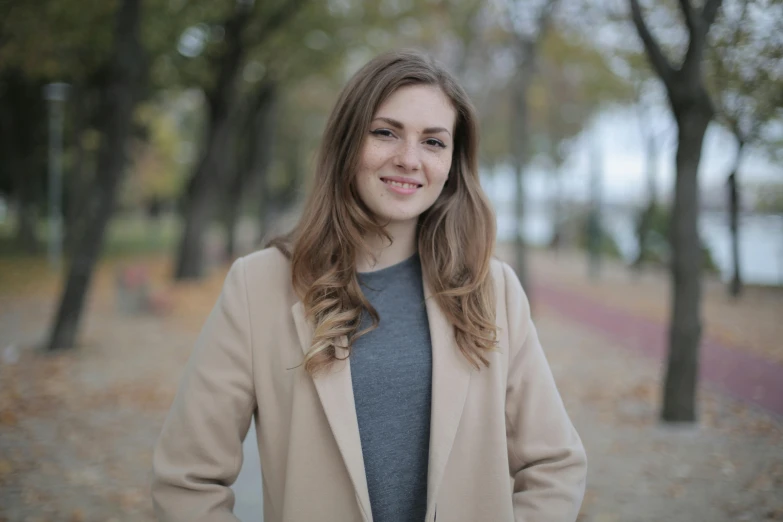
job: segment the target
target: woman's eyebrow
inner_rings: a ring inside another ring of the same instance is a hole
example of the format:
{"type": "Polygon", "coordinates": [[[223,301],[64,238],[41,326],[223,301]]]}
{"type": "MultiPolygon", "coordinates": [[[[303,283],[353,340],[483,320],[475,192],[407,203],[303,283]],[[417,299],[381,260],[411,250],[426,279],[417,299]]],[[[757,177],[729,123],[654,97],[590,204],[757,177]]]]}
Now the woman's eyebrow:
{"type": "MultiPolygon", "coordinates": [[[[377,117],[372,121],[380,120],[399,130],[404,129],[404,125],[399,121],[391,118],[385,117],[377,117]]],[[[452,133],[445,128],[441,127],[428,127],[423,130],[423,134],[434,134],[444,132],[450,135],[452,133]]]]}

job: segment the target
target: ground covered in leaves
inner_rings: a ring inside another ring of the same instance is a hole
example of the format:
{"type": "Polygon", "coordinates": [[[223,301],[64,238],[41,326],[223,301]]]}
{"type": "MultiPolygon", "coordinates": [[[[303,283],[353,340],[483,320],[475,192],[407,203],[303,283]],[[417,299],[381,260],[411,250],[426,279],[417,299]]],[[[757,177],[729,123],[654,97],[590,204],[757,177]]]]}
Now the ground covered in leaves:
{"type": "MultiPolygon", "coordinates": [[[[81,345],[74,352],[46,355],[38,349],[50,321],[57,282],[43,264],[0,261],[0,521],[143,521],[152,519],[148,488],[151,451],[199,328],[219,292],[226,269],[217,270],[202,284],[173,287],[165,283],[169,268],[165,260],[150,258],[134,261],[146,265],[167,305],[157,314],[128,315],[116,312],[114,288],[115,263],[102,266],[91,301],[81,345]]],[[[536,307],[536,322],[561,392],[589,453],[588,489],[580,518],[583,522],[660,521],[740,521],[783,520],[783,419],[728,398],[708,386],[700,392],[700,423],[690,428],[663,427],[657,420],[661,373],[659,365],[617,344],[589,325],[575,323],[548,307],[536,307]]],[[[777,294],[760,291],[748,299],[729,305],[708,286],[705,319],[707,331],[728,337],[740,335],[743,325],[752,332],[737,345],[780,361],[780,320],[783,310],[777,294]]],[[[632,293],[622,276],[609,272],[602,284],[584,282],[579,264],[553,263],[543,254],[536,254],[532,267],[568,283],[577,291],[599,295],[604,302],[652,317],[665,316],[665,282],[660,275],[645,276],[632,293]]]]}

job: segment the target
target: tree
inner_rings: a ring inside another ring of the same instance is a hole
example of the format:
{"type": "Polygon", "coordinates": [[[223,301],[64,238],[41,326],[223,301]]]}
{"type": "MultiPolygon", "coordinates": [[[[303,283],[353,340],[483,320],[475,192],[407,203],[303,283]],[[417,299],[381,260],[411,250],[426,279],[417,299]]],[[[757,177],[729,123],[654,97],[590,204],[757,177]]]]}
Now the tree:
{"type": "Polygon", "coordinates": [[[202,155],[188,184],[184,212],[184,229],[178,250],[175,269],[175,278],[179,280],[198,278],[202,276],[204,260],[203,239],[221,195],[219,187],[225,179],[223,167],[230,161],[228,155],[235,137],[237,110],[237,84],[250,48],[262,45],[275,30],[279,30],[303,5],[304,0],[286,0],[269,11],[259,8],[260,2],[237,1],[233,11],[222,24],[224,39],[221,52],[214,56],[212,63],[214,78],[212,84],[206,91],[208,115],[208,123],[202,155]]]}
{"type": "Polygon", "coordinates": [[[515,179],[515,219],[516,227],[514,235],[515,253],[515,269],[523,287],[527,287],[526,251],[523,230],[525,199],[524,174],[530,158],[529,127],[529,92],[535,72],[539,48],[549,30],[553,15],[560,0],[545,0],[536,6],[524,1],[507,0],[506,7],[513,40],[512,50],[516,64],[516,71],[512,80],[511,107],[512,118],[510,124],[511,156],[515,179]]]}
{"type": "Polygon", "coordinates": [[[665,140],[670,136],[671,130],[668,124],[662,128],[656,128],[655,113],[659,111],[660,102],[663,94],[660,90],[661,86],[650,69],[643,54],[635,53],[623,53],[627,67],[627,74],[634,91],[634,105],[644,150],[644,164],[647,198],[646,204],[636,216],[635,230],[638,248],[638,252],[631,265],[634,273],[638,275],[646,263],[654,257],[656,234],[655,226],[657,217],[662,211],[658,188],[659,156],[665,140]]]}
{"type": "Polygon", "coordinates": [[[258,211],[264,214],[264,205],[267,199],[267,175],[273,155],[278,91],[274,82],[268,80],[255,87],[255,92],[246,101],[241,135],[237,141],[237,164],[230,183],[225,204],[226,254],[230,260],[237,254],[236,229],[242,206],[243,193],[255,194],[263,207],[258,211]]]}
{"type": "Polygon", "coordinates": [[[684,58],[679,66],[673,65],[663,52],[657,39],[648,28],[638,0],[629,0],[632,19],[652,67],[665,86],[669,103],[677,124],[678,136],[675,191],[670,232],[672,249],[671,272],[673,290],[669,329],[669,351],[663,398],[662,419],[668,422],[693,422],[696,418],[696,391],[701,331],[701,276],[702,258],[698,230],[699,195],[698,190],[698,171],[705,132],[714,115],[714,108],[705,86],[702,63],[708,43],[707,36],[723,0],[706,0],[702,8],[695,7],[690,0],[679,0],[679,6],[688,32],[688,43],[684,58]]]}
{"type": "MultiPolygon", "coordinates": [[[[65,159],[69,158],[72,143],[78,144],[86,122],[94,119],[93,104],[89,103],[95,85],[101,82],[111,34],[112,4],[95,0],[49,0],[35,3],[16,2],[0,16],[0,73],[7,88],[0,96],[0,103],[9,106],[0,110],[8,118],[3,118],[5,125],[13,120],[13,132],[2,139],[8,149],[0,158],[12,176],[11,192],[19,204],[20,214],[18,236],[27,238],[23,242],[32,244],[32,231],[37,220],[35,209],[42,207],[46,184],[46,105],[43,99],[43,85],[53,81],[70,83],[71,87],[66,108],[65,159]]],[[[82,165],[83,155],[77,155],[76,164],[68,168],[64,188],[69,198],[80,191],[71,186],[74,179],[80,178],[76,168],[82,165]]],[[[71,235],[72,209],[80,207],[66,200],[66,237],[71,235]]]]}
{"type": "MultiPolygon", "coordinates": [[[[72,254],[85,221],[82,210],[88,206],[86,198],[94,182],[100,134],[97,129],[103,116],[102,93],[107,84],[108,62],[112,48],[116,3],[99,0],[44,0],[36,2],[13,2],[0,18],[0,78],[16,77],[16,83],[23,83],[25,97],[0,95],[0,104],[9,103],[12,109],[0,109],[2,127],[17,113],[22,120],[14,125],[19,136],[3,137],[0,146],[10,149],[0,155],[0,172],[14,177],[9,188],[13,194],[30,194],[36,198],[35,205],[26,205],[22,208],[42,207],[45,193],[46,105],[43,101],[42,86],[50,82],[64,82],[70,84],[68,99],[65,103],[63,205],[64,210],[66,251],[72,254]],[[24,129],[43,129],[32,134],[24,129]],[[24,175],[13,174],[21,168],[24,175]],[[26,158],[30,160],[21,162],[15,158],[26,158]],[[33,190],[24,187],[23,183],[31,185],[33,190]]],[[[177,34],[182,17],[174,3],[167,0],[146,0],[140,38],[145,42],[154,63],[164,49],[172,46],[173,35],[177,34]]],[[[28,212],[26,222],[33,223],[32,213],[28,212]]]]}
{"type": "Polygon", "coordinates": [[[45,148],[46,116],[45,105],[42,100],[44,82],[39,79],[26,77],[17,67],[5,70],[0,79],[0,176],[5,178],[0,184],[0,192],[4,192],[15,204],[17,218],[15,240],[18,247],[26,253],[36,253],[40,248],[40,242],[36,230],[38,218],[38,209],[42,207],[46,176],[45,163],[46,153],[45,148]]]}
{"type": "Polygon", "coordinates": [[[718,118],[731,132],[737,141],[737,150],[734,164],[727,179],[727,186],[729,210],[729,225],[731,233],[733,274],[726,288],[730,296],[736,298],[741,294],[742,286],[739,250],[739,231],[738,220],[741,201],[739,175],[743,155],[747,147],[763,145],[766,128],[773,122],[779,122],[783,116],[783,79],[775,70],[777,61],[783,56],[783,49],[778,36],[783,30],[783,3],[768,7],[763,0],[741,0],[731,4],[732,9],[724,9],[724,23],[717,26],[708,56],[707,69],[716,105],[718,118]],[[764,7],[777,8],[777,15],[769,16],[764,7]],[[763,19],[759,19],[763,11],[763,19]]]}
{"type": "MultiPolygon", "coordinates": [[[[606,59],[591,42],[569,30],[565,23],[548,32],[542,45],[539,57],[539,69],[530,87],[530,137],[534,143],[531,153],[544,160],[551,170],[550,174],[557,186],[553,217],[555,228],[555,247],[560,236],[558,228],[564,223],[563,208],[561,201],[562,176],[560,168],[572,146],[580,142],[589,148],[591,179],[591,191],[593,230],[600,232],[600,197],[602,169],[595,127],[589,125],[594,116],[603,108],[613,104],[620,104],[633,98],[630,84],[614,72],[606,59]],[[580,134],[584,139],[576,139],[580,134]]],[[[595,262],[604,249],[593,249],[590,265],[595,269],[601,262],[595,262]]],[[[597,276],[598,270],[594,269],[590,273],[597,276]]],[[[596,245],[601,242],[596,235],[596,245]]]]}
{"type": "Polygon", "coordinates": [[[104,231],[113,211],[118,189],[126,167],[126,142],[130,132],[134,109],[140,97],[146,61],[140,40],[140,22],[141,0],[123,0],[116,12],[114,41],[107,65],[106,83],[102,93],[102,119],[100,129],[103,137],[99,148],[96,178],[86,202],[86,227],[77,244],[69,269],[65,287],[50,334],[47,347],[51,351],[72,348],[75,343],[84,302],[96,263],[103,245],[104,231]]]}
{"type": "MultiPolygon", "coordinates": [[[[211,63],[201,59],[201,76],[193,83],[206,92],[208,124],[201,162],[190,182],[191,191],[186,196],[186,229],[180,245],[177,267],[192,269],[192,277],[198,277],[202,270],[194,265],[201,257],[203,232],[218,205],[226,200],[222,218],[229,231],[229,244],[236,210],[242,209],[241,200],[250,195],[259,202],[259,214],[265,216],[274,207],[296,195],[296,186],[290,183],[300,169],[290,170],[291,163],[304,164],[314,147],[336,92],[344,83],[346,73],[363,58],[394,47],[419,45],[425,35],[440,34],[420,29],[432,21],[431,12],[445,9],[445,4],[425,2],[408,3],[308,2],[302,0],[281,0],[268,6],[258,3],[246,18],[245,38],[235,44],[242,47],[242,59],[233,84],[225,81],[232,89],[232,114],[225,122],[225,146],[216,148],[221,158],[217,175],[202,174],[214,134],[211,98],[217,84],[215,64],[224,64],[229,45],[227,23],[216,23],[224,39],[219,44],[207,46],[203,54],[213,57],[211,63]],[[266,105],[257,101],[266,85],[274,85],[280,114],[274,134],[289,133],[286,137],[275,141],[275,147],[268,158],[261,157],[264,147],[250,152],[259,153],[257,166],[267,164],[267,168],[249,168],[248,142],[267,145],[272,141],[270,124],[261,125],[265,118],[266,105]],[[305,103],[311,110],[304,110],[290,101],[306,90],[305,103]],[[305,157],[289,162],[291,152],[305,157]],[[276,180],[261,180],[267,170],[276,180]],[[319,107],[312,107],[313,99],[318,100],[319,107]],[[248,125],[254,118],[259,125],[248,125]],[[195,188],[199,184],[213,188],[195,188]],[[320,89],[307,88],[316,84],[320,89]],[[407,36],[397,38],[398,32],[407,36]]],[[[192,74],[197,67],[187,67],[192,74]]]]}

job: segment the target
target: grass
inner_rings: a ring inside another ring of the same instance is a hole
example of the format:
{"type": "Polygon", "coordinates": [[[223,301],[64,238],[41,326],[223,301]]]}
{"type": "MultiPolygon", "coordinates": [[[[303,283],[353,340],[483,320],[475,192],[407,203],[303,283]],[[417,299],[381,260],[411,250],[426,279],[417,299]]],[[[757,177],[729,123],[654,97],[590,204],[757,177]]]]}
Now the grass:
{"type": "MultiPolygon", "coordinates": [[[[13,234],[15,224],[7,220],[0,224],[0,292],[4,295],[51,295],[62,283],[62,272],[53,270],[48,261],[47,250],[48,230],[45,222],[40,222],[38,228],[39,238],[41,242],[40,251],[32,254],[21,250],[15,242],[13,234]]],[[[108,227],[103,250],[100,259],[101,265],[125,262],[133,259],[166,256],[173,252],[179,237],[180,225],[176,217],[167,217],[157,221],[152,221],[136,215],[126,215],[113,218],[108,227]]],[[[65,259],[62,265],[63,269],[69,264],[65,259]]]]}
{"type": "MultiPolygon", "coordinates": [[[[106,235],[102,256],[109,258],[124,257],[142,254],[163,253],[172,251],[179,236],[180,227],[179,220],[173,216],[168,216],[156,221],[150,220],[138,215],[126,215],[113,218],[109,224],[106,235]]],[[[16,243],[13,235],[15,224],[9,219],[0,224],[0,257],[30,259],[45,258],[47,254],[47,244],[49,237],[49,231],[45,221],[41,221],[37,227],[40,249],[39,253],[32,254],[22,251],[16,243]]]]}

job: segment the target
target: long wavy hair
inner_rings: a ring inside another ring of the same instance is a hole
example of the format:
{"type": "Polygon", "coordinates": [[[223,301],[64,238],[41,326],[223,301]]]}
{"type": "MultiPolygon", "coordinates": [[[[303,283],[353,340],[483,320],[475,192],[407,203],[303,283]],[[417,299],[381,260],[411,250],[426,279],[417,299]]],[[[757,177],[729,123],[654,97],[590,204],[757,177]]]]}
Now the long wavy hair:
{"type": "Polygon", "coordinates": [[[438,86],[451,102],[457,114],[452,164],[448,180],[436,202],[418,218],[418,249],[423,271],[434,298],[452,325],[459,350],[476,369],[489,364],[487,355],[496,346],[495,302],[490,270],[495,240],[495,216],[479,181],[477,156],[478,132],[475,110],[467,95],[450,73],[428,56],[414,51],[395,51],[378,56],[361,68],[344,87],[326,125],[315,170],[314,182],[299,222],[289,234],[269,242],[291,259],[293,288],[303,303],[308,320],[314,325],[312,344],[303,364],[312,377],[329,368],[336,360],[348,357],[354,340],[378,326],[379,316],[362,292],[356,273],[356,254],[367,251],[365,239],[378,234],[391,241],[382,224],[361,200],[357,192],[356,179],[362,148],[374,116],[382,103],[399,88],[412,85],[438,86]],[[363,310],[372,318],[372,326],[359,332],[363,310]]]}

